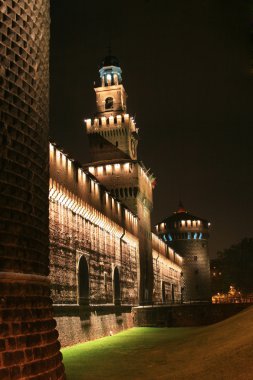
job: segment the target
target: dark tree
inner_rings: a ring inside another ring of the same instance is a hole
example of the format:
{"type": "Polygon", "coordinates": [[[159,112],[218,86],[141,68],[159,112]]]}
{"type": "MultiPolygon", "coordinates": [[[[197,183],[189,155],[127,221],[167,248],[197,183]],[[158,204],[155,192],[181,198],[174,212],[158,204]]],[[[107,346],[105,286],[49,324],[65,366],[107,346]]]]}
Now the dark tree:
{"type": "Polygon", "coordinates": [[[218,259],[216,262],[218,270],[215,276],[212,276],[213,290],[224,292],[228,292],[230,286],[232,285],[238,290],[239,290],[245,294],[253,292],[253,280],[252,282],[253,274],[253,238],[244,238],[239,244],[233,245],[229,248],[217,253],[218,259]],[[221,274],[217,280],[217,275],[221,274]]]}

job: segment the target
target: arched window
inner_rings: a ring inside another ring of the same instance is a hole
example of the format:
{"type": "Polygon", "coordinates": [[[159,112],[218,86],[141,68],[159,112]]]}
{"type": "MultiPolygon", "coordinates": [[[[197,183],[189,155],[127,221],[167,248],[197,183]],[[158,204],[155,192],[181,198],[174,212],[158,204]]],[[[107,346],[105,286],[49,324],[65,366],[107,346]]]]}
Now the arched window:
{"type": "Polygon", "coordinates": [[[162,302],[165,303],[166,299],[165,283],[163,280],[162,282],[162,302]]]}
{"type": "Polygon", "coordinates": [[[171,287],[172,295],[172,303],[176,302],[175,301],[175,286],[176,285],[172,284],[172,289],[171,287]]]}
{"type": "Polygon", "coordinates": [[[109,97],[105,99],[105,109],[112,109],[113,107],[113,98],[111,97],[109,97]]]}
{"type": "Polygon", "coordinates": [[[113,280],[114,299],[115,306],[116,305],[120,305],[121,301],[120,280],[119,270],[118,267],[115,267],[114,271],[113,280]]]}
{"type": "Polygon", "coordinates": [[[79,304],[82,305],[88,305],[89,303],[89,279],[88,266],[86,258],[82,255],[79,262],[78,275],[78,280],[79,300],[79,304]]]}

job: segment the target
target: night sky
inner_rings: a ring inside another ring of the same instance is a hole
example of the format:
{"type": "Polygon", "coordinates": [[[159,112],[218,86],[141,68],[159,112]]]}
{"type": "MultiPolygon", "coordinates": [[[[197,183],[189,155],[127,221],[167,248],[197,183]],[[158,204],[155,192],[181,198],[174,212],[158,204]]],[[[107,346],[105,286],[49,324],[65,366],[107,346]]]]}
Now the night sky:
{"type": "Polygon", "coordinates": [[[157,176],[157,186],[154,192],[153,224],[157,223],[176,210],[180,198],[189,212],[211,221],[210,256],[243,238],[253,236],[253,90],[250,60],[249,10],[246,1],[221,0],[177,1],[153,0],[117,1],[51,0],[51,34],[50,131],[51,139],[63,147],[66,152],[83,163],[89,161],[88,143],[83,120],[94,116],[95,106],[94,80],[98,84],[98,72],[99,64],[107,53],[107,46],[111,43],[113,55],[118,56],[123,72],[123,83],[128,95],[128,112],[134,116],[140,129],[139,158],[157,176]]]}

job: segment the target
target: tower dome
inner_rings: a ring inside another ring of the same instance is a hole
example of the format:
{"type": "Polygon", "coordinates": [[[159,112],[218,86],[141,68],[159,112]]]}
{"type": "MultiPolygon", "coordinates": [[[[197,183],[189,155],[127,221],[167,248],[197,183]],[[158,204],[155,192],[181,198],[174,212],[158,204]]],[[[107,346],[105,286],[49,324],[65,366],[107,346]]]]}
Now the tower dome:
{"type": "Polygon", "coordinates": [[[113,66],[120,67],[119,61],[117,57],[111,55],[107,55],[103,60],[100,66],[100,68],[108,66],[113,66]]]}
{"type": "Polygon", "coordinates": [[[210,222],[207,220],[196,216],[188,212],[180,202],[177,211],[159,223],[156,227],[157,232],[161,239],[176,251],[183,256],[184,260],[183,268],[184,284],[184,301],[188,302],[191,301],[210,301],[211,296],[210,291],[210,268],[208,250],[208,243],[210,222]]]}
{"type": "Polygon", "coordinates": [[[101,83],[102,86],[111,86],[120,84],[122,82],[122,78],[121,73],[122,75],[122,70],[121,70],[118,58],[112,55],[107,55],[103,60],[100,66],[99,73],[100,73],[101,83]]]}

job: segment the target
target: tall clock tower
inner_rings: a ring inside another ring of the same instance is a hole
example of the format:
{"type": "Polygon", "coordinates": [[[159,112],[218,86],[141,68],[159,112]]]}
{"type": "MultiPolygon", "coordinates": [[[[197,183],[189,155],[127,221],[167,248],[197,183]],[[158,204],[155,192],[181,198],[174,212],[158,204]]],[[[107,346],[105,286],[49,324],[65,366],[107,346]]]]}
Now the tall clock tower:
{"type": "Polygon", "coordinates": [[[139,299],[142,304],[152,302],[152,296],[153,273],[152,264],[151,223],[150,214],[153,206],[152,193],[152,179],[143,164],[139,162],[137,157],[138,131],[134,119],[127,112],[127,95],[122,82],[122,71],[117,58],[111,55],[105,57],[99,70],[101,85],[95,88],[96,98],[96,107],[97,111],[94,119],[86,119],[86,127],[89,138],[91,162],[85,166],[108,190],[134,213],[139,217],[139,227],[138,231],[140,258],[140,276],[139,299]]]}

